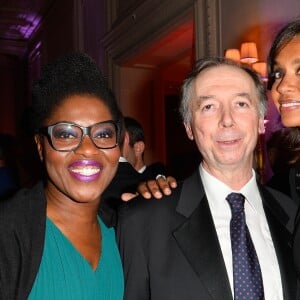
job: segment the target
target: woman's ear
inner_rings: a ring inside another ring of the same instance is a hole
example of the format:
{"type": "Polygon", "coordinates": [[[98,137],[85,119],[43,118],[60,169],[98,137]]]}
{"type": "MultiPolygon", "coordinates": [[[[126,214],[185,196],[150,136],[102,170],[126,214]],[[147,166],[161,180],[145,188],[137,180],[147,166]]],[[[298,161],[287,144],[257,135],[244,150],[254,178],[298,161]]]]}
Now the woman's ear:
{"type": "Polygon", "coordinates": [[[42,139],[40,135],[36,134],[34,137],[35,142],[37,147],[38,153],[41,161],[43,161],[43,146],[42,142],[41,138],[42,139]]]}
{"type": "Polygon", "coordinates": [[[186,123],[184,123],[185,128],[187,135],[190,140],[194,140],[194,138],[192,130],[190,125],[186,123]]]}

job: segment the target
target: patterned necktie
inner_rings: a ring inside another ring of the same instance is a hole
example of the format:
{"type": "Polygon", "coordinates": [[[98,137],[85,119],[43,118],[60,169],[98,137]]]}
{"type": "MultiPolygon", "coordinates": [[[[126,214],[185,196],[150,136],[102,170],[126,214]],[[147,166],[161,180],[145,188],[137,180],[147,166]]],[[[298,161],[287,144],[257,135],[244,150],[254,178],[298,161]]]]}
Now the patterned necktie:
{"type": "Polygon", "coordinates": [[[232,214],[230,225],[230,230],[232,250],[233,268],[234,290],[234,299],[237,300],[245,299],[250,300],[259,300],[264,299],[264,295],[263,284],[260,266],[256,252],[246,223],[244,207],[245,198],[242,194],[236,193],[230,193],[226,199],[230,206],[232,214]]]}

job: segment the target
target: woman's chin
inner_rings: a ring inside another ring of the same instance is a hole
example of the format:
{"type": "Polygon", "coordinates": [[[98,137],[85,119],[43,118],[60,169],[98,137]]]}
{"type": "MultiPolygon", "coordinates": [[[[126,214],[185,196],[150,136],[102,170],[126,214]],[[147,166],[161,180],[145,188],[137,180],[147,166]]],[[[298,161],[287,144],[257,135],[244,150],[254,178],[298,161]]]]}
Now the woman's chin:
{"type": "Polygon", "coordinates": [[[287,127],[300,127],[300,115],[294,115],[296,116],[290,115],[285,115],[287,116],[282,115],[281,121],[284,126],[287,127]]]}

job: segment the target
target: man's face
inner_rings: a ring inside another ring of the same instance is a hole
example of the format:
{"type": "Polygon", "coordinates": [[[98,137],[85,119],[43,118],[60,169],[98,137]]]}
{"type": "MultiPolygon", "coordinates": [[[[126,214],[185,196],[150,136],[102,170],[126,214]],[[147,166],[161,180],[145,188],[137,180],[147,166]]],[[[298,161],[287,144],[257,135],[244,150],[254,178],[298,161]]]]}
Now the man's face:
{"type": "Polygon", "coordinates": [[[260,118],[258,112],[258,97],[254,82],[246,72],[233,66],[224,65],[208,68],[199,74],[194,83],[192,100],[190,106],[192,118],[190,124],[185,124],[186,130],[190,139],[194,139],[203,157],[203,166],[211,173],[217,170],[233,170],[237,168],[248,168],[245,170],[251,170],[253,159],[253,152],[257,142],[258,134],[263,132],[264,128],[263,118],[260,118]]]}

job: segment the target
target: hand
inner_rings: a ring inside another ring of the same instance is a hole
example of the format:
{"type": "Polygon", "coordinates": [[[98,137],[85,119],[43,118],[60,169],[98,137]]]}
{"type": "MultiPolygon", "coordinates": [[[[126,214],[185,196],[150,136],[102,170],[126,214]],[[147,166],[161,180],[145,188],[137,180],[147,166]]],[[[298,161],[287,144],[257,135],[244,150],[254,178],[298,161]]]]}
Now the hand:
{"type": "Polygon", "coordinates": [[[129,201],[134,198],[139,194],[145,198],[149,200],[152,196],[157,199],[161,199],[163,195],[169,195],[172,193],[172,189],[177,187],[177,182],[175,178],[171,176],[166,177],[162,175],[158,175],[156,180],[148,180],[147,182],[143,182],[139,184],[137,189],[138,191],[139,192],[134,194],[130,193],[123,193],[121,197],[122,201],[129,201]]]}

